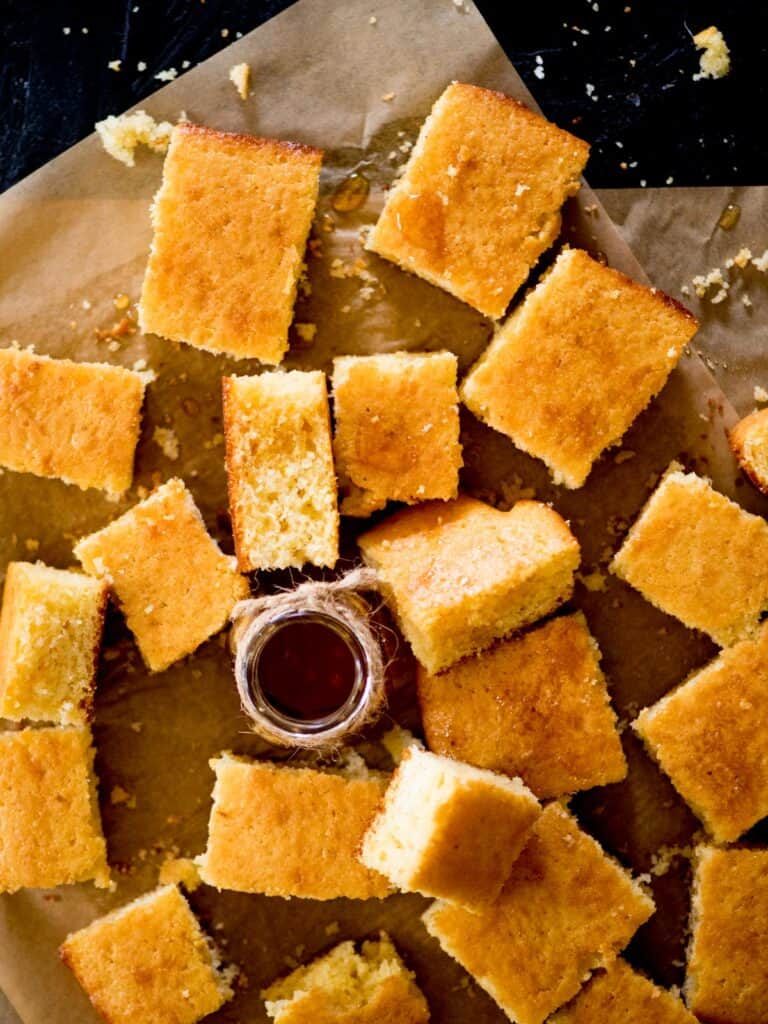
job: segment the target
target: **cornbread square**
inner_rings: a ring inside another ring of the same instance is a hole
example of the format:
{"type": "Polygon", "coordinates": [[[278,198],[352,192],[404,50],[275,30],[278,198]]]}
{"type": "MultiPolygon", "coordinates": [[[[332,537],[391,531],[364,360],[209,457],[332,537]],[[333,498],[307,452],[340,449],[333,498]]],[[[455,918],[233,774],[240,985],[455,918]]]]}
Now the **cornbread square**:
{"type": "Polygon", "coordinates": [[[46,888],[90,880],[102,888],[110,885],[105,842],[102,832],[96,789],[90,731],[80,727],[47,727],[0,733],[0,892],[14,892],[21,888],[46,888]]]}
{"type": "Polygon", "coordinates": [[[304,768],[286,768],[266,762],[253,762],[226,754],[209,762],[216,775],[206,851],[198,860],[202,881],[217,888],[276,896],[327,900],[339,897],[362,899],[387,896],[391,891],[386,878],[364,867],[356,857],[363,837],[382,799],[385,783],[377,777],[355,778],[304,768]]]}
{"type": "Polygon", "coordinates": [[[453,82],[440,96],[423,126],[403,175],[390,191],[386,204],[366,247],[445,290],[492,318],[499,318],[539,257],[560,234],[562,204],[580,188],[580,175],[588,158],[589,146],[506,95],[470,85],[453,82]]]}
{"type": "Polygon", "coordinates": [[[0,619],[0,717],[18,721],[24,719],[66,724],[88,721],[91,715],[95,677],[107,598],[107,587],[104,581],[95,580],[81,573],[50,568],[41,563],[10,562],[7,568],[0,619]]]}
{"type": "Polygon", "coordinates": [[[38,355],[29,349],[7,348],[0,351],[0,466],[16,471],[60,479],[83,489],[97,488],[119,497],[132,483],[135,449],[138,442],[146,376],[120,367],[97,363],[80,363],[38,355]]]}
{"type": "Polygon", "coordinates": [[[605,680],[599,666],[599,651],[581,613],[556,618],[520,636],[499,643],[489,651],[462,661],[435,677],[419,665],[417,677],[418,696],[427,745],[437,753],[520,778],[542,799],[561,796],[624,779],[627,768],[605,680]]]}
{"type": "Polygon", "coordinates": [[[239,358],[252,357],[273,365],[281,361],[288,347],[288,330],[318,191],[322,151],[300,144],[227,133],[183,122],[174,127],[164,165],[163,182],[151,210],[154,236],[139,306],[140,329],[217,353],[223,352],[239,358]]]}
{"type": "Polygon", "coordinates": [[[338,559],[338,509],[325,374],[320,371],[294,372],[223,378],[223,398],[226,459],[232,524],[239,567],[244,572],[259,569],[301,567],[307,563],[331,568],[338,559]]]}
{"type": "Polygon", "coordinates": [[[439,900],[422,915],[428,931],[437,938],[444,951],[458,961],[517,1024],[539,1024],[578,992],[586,976],[597,967],[609,967],[640,925],[653,914],[654,904],[637,883],[590,838],[558,803],[552,803],[543,811],[498,901],[478,914],[439,900]]]}
{"type": "Polygon", "coordinates": [[[642,711],[632,726],[682,796],[718,842],[732,842],[768,813],[768,626],[766,622],[752,640],[743,641],[725,650],[714,660],[652,706],[642,711]]]}
{"type": "Polygon", "coordinates": [[[379,355],[338,357],[334,360],[333,385],[335,424],[334,451],[343,489],[348,491],[340,509],[344,514],[366,516],[391,500],[414,504],[429,499],[452,499],[458,495],[458,474],[463,461],[459,437],[458,395],[456,385],[457,357],[451,352],[420,353],[399,352],[379,355]]]}
{"type": "Polygon", "coordinates": [[[768,607],[768,524],[761,517],[747,513],[736,504],[714,490],[707,481],[693,474],[685,474],[673,465],[651,496],[611,563],[611,570],[641,593],[647,601],[691,627],[707,633],[719,646],[727,646],[756,633],[761,612],[768,607]]]}
{"type": "Polygon", "coordinates": [[[233,996],[231,970],[222,970],[217,952],[177,887],[163,886],[96,920],[88,926],[68,936],[60,949],[60,957],[70,968],[100,1015],[111,1024],[130,1024],[151,1019],[154,1024],[193,1024],[218,1009],[233,996]]]}
{"type": "Polygon", "coordinates": [[[542,809],[536,799],[519,779],[512,779],[410,746],[406,749],[387,790],[382,808],[366,834],[361,849],[361,860],[366,866],[383,874],[399,889],[442,898],[472,909],[496,900],[542,809]]]}
{"type": "Polygon", "coordinates": [[[758,489],[768,495],[768,408],[764,408],[749,415],[740,420],[729,434],[730,444],[741,468],[758,489]]]}
{"type": "Polygon", "coordinates": [[[542,617],[570,596],[580,557],[579,545],[563,519],[550,506],[534,501],[521,501],[505,513],[465,495],[449,503],[431,502],[396,514],[358,539],[365,560],[378,571],[402,629],[418,660],[432,673],[490,645],[495,640],[542,617]]]}
{"type": "Polygon", "coordinates": [[[601,453],[620,440],[631,424],[663,386],[697,327],[695,317],[672,299],[655,289],[648,289],[577,249],[565,249],[547,274],[504,323],[462,384],[462,401],[481,420],[510,438],[517,447],[545,462],[555,482],[571,488],[581,487],[601,453]]]}
{"type": "Polygon", "coordinates": [[[358,954],[352,941],[343,942],[310,964],[296,969],[289,976],[274,983],[260,994],[266,1002],[266,1013],[278,1024],[401,1024],[425,1024],[430,1019],[426,1000],[416,985],[413,973],[405,967],[389,937],[382,931],[378,940],[364,941],[358,954]]]}
{"type": "Polygon", "coordinates": [[[692,939],[689,947],[685,992],[689,1008],[702,1021],[732,1024],[764,1024],[768,1018],[768,849],[719,849],[705,846],[697,848],[692,902],[691,925],[692,939]]]}
{"type": "Polygon", "coordinates": [[[182,480],[175,478],[157,488],[150,496],[103,529],[82,539],[75,545],[74,552],[88,573],[109,581],[147,665],[153,671],[159,671],[191,652],[225,625],[234,604],[249,593],[247,581],[238,574],[234,558],[226,557],[209,535],[192,497],[182,480]]]}
{"type": "Polygon", "coordinates": [[[623,960],[617,959],[606,971],[594,975],[582,992],[564,1009],[555,1014],[550,1024],[609,1024],[613,1022],[624,1024],[697,1024],[697,1020],[686,1008],[679,998],[631,969],[623,960]]]}

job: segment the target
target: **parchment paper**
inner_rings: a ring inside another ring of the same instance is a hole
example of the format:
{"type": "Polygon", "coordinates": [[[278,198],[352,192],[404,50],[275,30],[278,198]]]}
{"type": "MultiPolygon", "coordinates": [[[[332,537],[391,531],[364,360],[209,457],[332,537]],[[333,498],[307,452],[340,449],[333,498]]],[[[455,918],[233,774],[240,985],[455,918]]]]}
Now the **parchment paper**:
{"type": "MultiPolygon", "coordinates": [[[[376,218],[386,186],[432,102],[451,78],[476,82],[533,102],[478,14],[445,0],[305,0],[158,93],[143,106],[157,117],[175,119],[183,108],[190,118],[215,126],[313,143],[327,149],[317,230],[323,254],[308,259],[312,293],[299,301],[296,320],[318,324],[315,343],[292,352],[287,365],[327,368],[333,353],[450,346],[466,368],[487,342],[491,327],[483,318],[436,289],[371,256],[365,258],[373,281],[339,275],[361,255],[358,229],[376,218]],[[371,196],[359,214],[334,214],[335,232],[324,231],[323,220],[336,184],[353,168],[361,168],[372,182],[371,196]],[[245,59],[254,69],[254,96],[243,104],[226,78],[229,66],[245,59]]],[[[257,369],[139,334],[122,338],[115,352],[93,332],[121,319],[112,302],[121,292],[136,300],[149,242],[148,204],[160,181],[161,160],[143,154],[132,171],[112,161],[91,137],[10,191],[0,201],[0,324],[3,345],[14,339],[51,354],[132,365],[141,358],[159,375],[149,391],[135,480],[142,487],[177,473],[188,481],[214,535],[230,550],[221,441],[220,375],[257,369]],[[156,425],[173,428],[180,442],[180,459],[169,460],[152,439],[156,425]]],[[[252,754],[263,750],[239,711],[225,641],[216,637],[191,658],[158,675],[147,674],[118,615],[110,616],[99,679],[95,725],[103,814],[111,863],[122,868],[114,895],[80,885],[45,893],[28,891],[0,899],[0,983],[25,1024],[89,1024],[97,1018],[55,952],[66,933],[156,884],[158,866],[170,849],[194,855],[204,846],[212,777],[206,760],[224,748],[252,754]],[[131,795],[130,804],[109,799],[117,785],[131,795]]],[[[582,490],[571,494],[551,487],[543,466],[515,451],[507,440],[464,415],[465,488],[489,500],[509,504],[522,492],[552,501],[569,518],[584,547],[584,573],[600,572],[659,475],[674,456],[712,476],[717,486],[755,509],[761,503],[736,477],[723,432],[734,413],[701,361],[687,356],[658,401],[633,426],[622,447],[628,459],[605,458],[582,490]]],[[[387,928],[419,977],[436,1022],[501,1022],[504,1015],[426,935],[418,916],[428,901],[407,894],[379,902],[281,900],[201,889],[191,901],[229,958],[243,969],[243,988],[214,1021],[265,1021],[258,990],[288,968],[339,941],[387,928]]],[[[579,587],[573,604],[583,608],[599,640],[618,713],[626,720],[713,653],[711,645],[656,611],[608,576],[602,592],[579,587]]],[[[73,539],[106,523],[138,499],[136,488],[119,505],[59,483],[5,472],[0,478],[0,568],[12,559],[40,557],[52,565],[69,566],[73,539]]],[[[625,732],[631,770],[628,782],[592,792],[573,801],[588,828],[636,870],[645,871],[660,844],[686,842],[698,824],[625,732]]],[[[629,954],[661,981],[679,981],[686,880],[674,872],[653,883],[660,911],[634,942],[629,954]]],[[[641,269],[586,187],[569,209],[563,238],[605,253],[610,263],[643,280],[641,269]]],[[[391,714],[405,724],[418,725],[410,686],[412,664],[403,650],[393,670],[391,714]]],[[[376,761],[377,747],[368,741],[363,749],[376,761]]],[[[356,528],[347,527],[349,551],[356,528]]]]}

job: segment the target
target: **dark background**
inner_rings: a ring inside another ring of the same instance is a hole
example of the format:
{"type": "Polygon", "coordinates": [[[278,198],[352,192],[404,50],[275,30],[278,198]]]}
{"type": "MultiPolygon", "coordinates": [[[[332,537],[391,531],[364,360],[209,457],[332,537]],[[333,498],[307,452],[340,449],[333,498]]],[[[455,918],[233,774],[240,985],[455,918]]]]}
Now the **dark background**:
{"type": "MultiPolygon", "coordinates": [[[[548,116],[594,144],[587,175],[595,187],[766,183],[768,179],[768,146],[765,127],[768,104],[768,4],[763,0],[731,0],[728,4],[598,0],[478,0],[478,5],[548,116]],[[732,71],[725,79],[692,81],[699,61],[689,35],[713,23],[721,29],[732,51],[732,71]],[[544,78],[535,76],[536,56],[542,57],[544,78]]],[[[162,84],[153,75],[188,60],[193,66],[289,5],[289,0],[109,0],[69,4],[28,0],[0,0],[0,189],[4,189],[89,133],[95,121],[134,105],[162,84]],[[109,60],[123,60],[120,73],[107,68],[109,60]]],[[[403,0],[409,3],[450,4],[453,0],[403,0]]]]}

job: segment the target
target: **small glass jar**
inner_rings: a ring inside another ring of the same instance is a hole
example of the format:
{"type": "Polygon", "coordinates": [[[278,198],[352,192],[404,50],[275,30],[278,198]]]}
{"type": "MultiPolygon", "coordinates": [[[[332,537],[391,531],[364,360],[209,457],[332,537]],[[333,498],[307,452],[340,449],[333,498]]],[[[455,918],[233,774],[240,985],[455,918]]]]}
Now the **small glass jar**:
{"type": "Polygon", "coordinates": [[[335,591],[333,583],[299,587],[293,593],[277,595],[271,605],[269,597],[243,603],[236,611],[231,641],[235,656],[235,678],[243,710],[250,719],[255,732],[274,744],[310,748],[337,746],[376,717],[384,698],[384,671],[380,645],[369,619],[370,606],[354,591],[335,591]],[[316,693],[305,693],[305,707],[301,708],[301,688],[291,691],[294,679],[286,680],[285,692],[276,698],[275,676],[279,677],[280,661],[276,649],[290,662],[285,674],[293,673],[299,680],[317,678],[319,696],[328,691],[327,706],[312,700],[316,693]],[[337,706],[326,673],[345,677],[337,706]],[[305,641],[286,647],[286,636],[301,640],[302,631],[308,634],[314,645],[314,650],[305,641]],[[334,657],[330,665],[329,651],[334,657]]]}

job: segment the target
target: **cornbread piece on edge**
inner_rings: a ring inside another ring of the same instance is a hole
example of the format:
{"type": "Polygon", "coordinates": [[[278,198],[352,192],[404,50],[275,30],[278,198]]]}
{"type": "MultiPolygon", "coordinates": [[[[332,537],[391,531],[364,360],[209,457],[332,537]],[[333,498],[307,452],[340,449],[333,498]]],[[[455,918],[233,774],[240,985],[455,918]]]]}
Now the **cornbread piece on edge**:
{"type": "Polygon", "coordinates": [[[0,348],[0,466],[13,470],[58,479],[81,488],[99,488],[114,496],[120,496],[132,485],[135,450],[138,440],[147,375],[119,367],[100,363],[81,363],[38,355],[30,349],[0,348]]]}
{"type": "Polygon", "coordinates": [[[309,146],[218,131],[184,122],[174,128],[164,166],[163,181],[152,208],[154,236],[139,306],[140,329],[217,353],[226,353],[239,358],[252,357],[273,365],[281,361],[288,347],[288,330],[317,196],[322,152],[309,146]]]}
{"type": "Polygon", "coordinates": [[[193,1024],[218,1009],[234,995],[231,984],[235,970],[221,968],[218,953],[176,885],[159,888],[110,913],[67,937],[60,949],[60,956],[73,972],[95,1008],[111,1024],[130,1024],[150,1020],[155,1024],[193,1024]]]}
{"type": "Polygon", "coordinates": [[[727,646],[756,633],[761,612],[768,607],[768,524],[762,518],[748,513],[711,487],[709,482],[693,474],[685,474],[673,463],[646,504],[611,563],[611,571],[639,591],[646,600],[690,627],[706,633],[720,646],[727,646]]]}
{"type": "Polygon", "coordinates": [[[488,647],[493,641],[548,614],[570,596],[580,557],[579,545],[563,519],[551,507],[535,501],[520,501],[505,513],[463,494],[453,502],[433,502],[399,512],[359,538],[359,546],[367,563],[378,570],[387,596],[418,661],[433,674],[463,657],[488,647]]]}
{"type": "Polygon", "coordinates": [[[422,916],[428,931],[437,938],[444,951],[458,961],[517,1024],[539,1024],[576,994],[590,971],[610,965],[641,924],[651,916],[655,905],[635,881],[584,832],[558,803],[551,804],[543,811],[498,901],[479,914],[438,900],[422,916]]]}
{"type": "Polygon", "coordinates": [[[764,623],[753,640],[743,641],[725,650],[714,660],[652,706],[643,710],[632,725],[679,792],[718,843],[732,842],[768,813],[768,623],[764,623]]]}
{"type": "Polygon", "coordinates": [[[308,965],[299,967],[284,979],[278,980],[260,993],[266,1002],[266,1013],[278,1024],[401,1024],[425,1024],[429,1019],[429,1011],[425,998],[416,985],[413,973],[405,967],[388,935],[382,931],[378,940],[364,941],[358,953],[352,941],[345,941],[308,965]]]}
{"type": "Polygon", "coordinates": [[[562,204],[580,188],[580,176],[589,154],[589,144],[565,132],[510,97],[483,88],[454,82],[441,94],[422,128],[404,173],[390,191],[384,209],[367,242],[367,248],[440,287],[492,318],[499,318],[539,257],[555,240],[560,232],[562,204]]]}
{"type": "Polygon", "coordinates": [[[326,900],[342,897],[361,899],[388,896],[391,890],[385,877],[364,867],[357,858],[359,846],[383,796],[385,781],[377,777],[355,778],[304,768],[289,768],[225,754],[209,762],[216,775],[207,848],[198,860],[202,881],[217,888],[276,896],[326,900]]]}
{"type": "Polygon", "coordinates": [[[555,482],[574,489],[583,485],[595,461],[605,449],[618,442],[638,415],[663,386],[697,328],[695,317],[667,295],[643,286],[578,249],[564,249],[543,279],[504,323],[462,384],[461,397],[470,410],[488,425],[509,437],[517,447],[545,462],[555,482]]]}
{"type": "Polygon", "coordinates": [[[229,502],[238,563],[241,571],[292,567],[301,568],[304,564],[332,567],[338,559],[339,520],[325,373],[293,371],[268,373],[247,377],[225,377],[222,382],[229,502]]]}
{"type": "Polygon", "coordinates": [[[348,492],[341,505],[343,514],[365,516],[384,506],[391,500],[414,504],[430,499],[452,499],[458,495],[459,470],[463,462],[459,436],[458,396],[456,387],[457,357],[449,352],[421,353],[398,352],[371,356],[346,356],[334,359],[333,386],[335,424],[334,450],[342,488],[348,492]]]}
{"type": "Polygon", "coordinates": [[[14,892],[21,888],[45,888],[91,880],[100,888],[109,887],[110,879],[99,813],[90,729],[81,727],[48,727],[0,733],[0,892],[14,892]]]}
{"type": "Polygon", "coordinates": [[[542,811],[538,801],[519,779],[512,779],[410,746],[405,752],[388,787],[383,807],[366,834],[360,851],[363,864],[384,874],[399,889],[441,898],[472,909],[494,901],[498,896],[530,834],[530,830],[542,811]]]}
{"type": "Polygon", "coordinates": [[[182,480],[174,478],[154,490],[150,496],[103,529],[82,539],[75,545],[74,552],[88,573],[108,580],[148,667],[158,672],[192,651],[225,625],[234,604],[249,593],[248,582],[237,572],[235,559],[224,555],[209,534],[191,495],[182,480]]]}
{"type": "Polygon", "coordinates": [[[599,651],[581,612],[556,618],[517,637],[499,643],[490,650],[460,662],[435,677],[419,666],[416,685],[426,740],[431,751],[521,778],[539,798],[556,797],[622,780],[628,772],[605,680],[599,665],[599,651]]]}
{"type": "Polygon", "coordinates": [[[689,947],[685,991],[687,1004],[701,1021],[732,1024],[764,1024],[768,1017],[768,849],[719,849],[705,846],[697,848],[690,924],[692,939],[689,947]]]}
{"type": "Polygon", "coordinates": [[[754,412],[740,420],[729,434],[729,442],[742,470],[761,492],[768,494],[768,407],[754,412]]]}
{"type": "Polygon", "coordinates": [[[565,1008],[552,1016],[550,1024],[632,1024],[697,1024],[697,1020],[687,1009],[676,995],[656,985],[641,974],[636,973],[622,959],[618,959],[604,972],[596,973],[578,996],[565,1008]]]}
{"type": "Polygon", "coordinates": [[[41,563],[11,562],[7,567],[0,618],[0,717],[17,721],[24,719],[62,724],[85,723],[91,718],[94,685],[108,592],[106,583],[77,572],[54,569],[41,563]]]}

